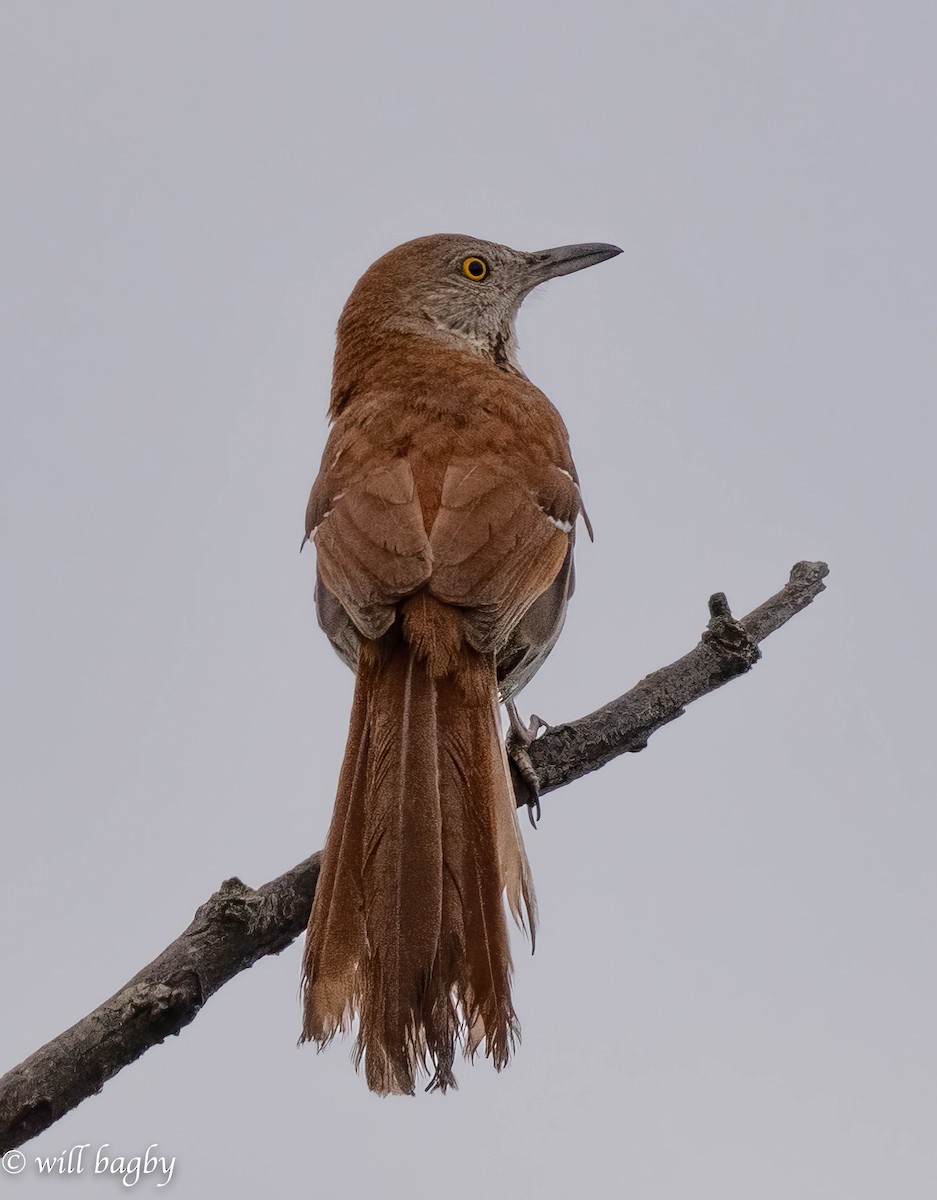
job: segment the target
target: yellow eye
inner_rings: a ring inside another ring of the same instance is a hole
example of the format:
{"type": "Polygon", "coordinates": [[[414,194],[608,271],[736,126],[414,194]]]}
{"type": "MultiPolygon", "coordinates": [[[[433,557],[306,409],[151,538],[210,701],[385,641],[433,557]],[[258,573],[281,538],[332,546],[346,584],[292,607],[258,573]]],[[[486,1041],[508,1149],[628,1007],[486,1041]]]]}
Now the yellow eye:
{"type": "Polygon", "coordinates": [[[484,279],[488,273],[488,265],[482,258],[472,256],[465,259],[462,265],[462,271],[465,276],[475,281],[480,281],[484,279]]]}

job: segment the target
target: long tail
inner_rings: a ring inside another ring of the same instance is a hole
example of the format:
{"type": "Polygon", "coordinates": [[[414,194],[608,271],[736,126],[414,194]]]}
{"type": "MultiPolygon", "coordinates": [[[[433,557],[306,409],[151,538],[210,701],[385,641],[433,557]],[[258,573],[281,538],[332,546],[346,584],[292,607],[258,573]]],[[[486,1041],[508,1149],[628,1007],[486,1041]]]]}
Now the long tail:
{"type": "Polygon", "coordinates": [[[453,1065],[458,1046],[471,1058],[482,1043],[498,1070],[507,1063],[519,1029],[510,994],[512,968],[502,895],[505,891],[514,918],[535,933],[535,899],[500,735],[494,660],[450,636],[434,604],[401,628],[400,623],[379,642],[364,647],[359,665],[348,742],[308,930],[303,964],[304,1016],[302,1039],[324,1044],[359,1017],[356,1060],[364,1060],[368,1087],[379,1093],[413,1093],[415,1076],[422,1068],[431,1071],[430,1088],[454,1086],[453,1065]]]}

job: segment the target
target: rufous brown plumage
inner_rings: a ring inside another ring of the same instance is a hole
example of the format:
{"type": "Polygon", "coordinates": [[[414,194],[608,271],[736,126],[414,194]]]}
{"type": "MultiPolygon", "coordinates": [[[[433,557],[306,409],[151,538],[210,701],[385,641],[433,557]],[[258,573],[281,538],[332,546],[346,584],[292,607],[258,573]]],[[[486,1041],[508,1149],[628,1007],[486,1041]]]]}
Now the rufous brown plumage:
{"type": "Polygon", "coordinates": [[[573,541],[582,504],[564,422],[548,399],[525,376],[517,363],[514,321],[523,298],[540,282],[612,258],[618,247],[588,243],[529,254],[462,235],[435,235],[403,244],[374,263],[356,284],[339,321],[330,411],[333,425],[308,505],[305,530],[317,550],[316,602],[320,625],[357,677],[347,745],[307,934],[303,965],[303,1039],[323,1045],[358,1019],[356,1054],[372,1091],[412,1094],[419,1070],[428,1069],[431,1089],[453,1086],[455,1052],[484,1050],[499,1070],[508,1061],[518,1030],[511,994],[511,962],[503,896],[517,922],[536,932],[535,899],[501,733],[498,701],[511,699],[539,667],[558,637],[573,584],[573,541]]]}

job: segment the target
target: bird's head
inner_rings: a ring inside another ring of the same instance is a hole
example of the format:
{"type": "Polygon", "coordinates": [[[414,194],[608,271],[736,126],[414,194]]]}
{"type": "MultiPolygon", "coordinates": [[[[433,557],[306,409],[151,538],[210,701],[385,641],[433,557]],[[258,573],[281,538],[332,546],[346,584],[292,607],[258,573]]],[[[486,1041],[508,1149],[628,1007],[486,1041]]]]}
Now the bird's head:
{"type": "Polygon", "coordinates": [[[539,283],[592,266],[621,253],[618,246],[600,243],[577,244],[532,252],[518,251],[504,245],[462,235],[440,234],[418,238],[396,247],[376,261],[362,276],[348,301],[339,324],[339,340],[368,326],[371,333],[382,331],[421,335],[494,361],[498,366],[516,366],[515,318],[523,300],[539,283]]]}

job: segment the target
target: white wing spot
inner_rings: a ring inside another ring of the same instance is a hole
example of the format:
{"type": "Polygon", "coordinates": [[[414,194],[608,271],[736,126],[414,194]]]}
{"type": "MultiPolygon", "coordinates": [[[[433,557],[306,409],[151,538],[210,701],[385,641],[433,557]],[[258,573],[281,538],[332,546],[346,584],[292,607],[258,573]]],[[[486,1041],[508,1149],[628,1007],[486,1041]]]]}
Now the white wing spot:
{"type": "Polygon", "coordinates": [[[552,525],[566,533],[570,533],[573,527],[571,523],[566,521],[562,521],[555,518],[541,509],[544,513],[552,525]]]}

